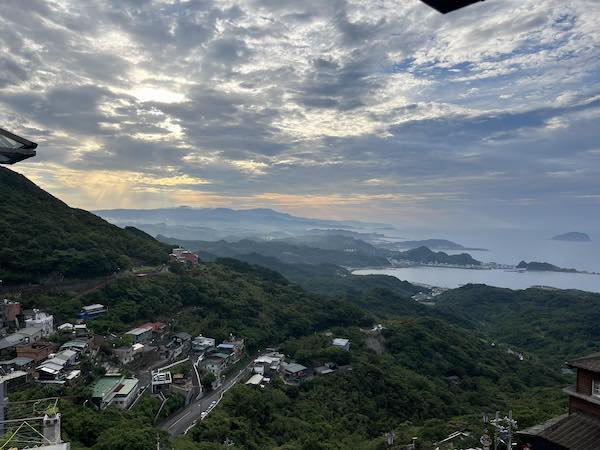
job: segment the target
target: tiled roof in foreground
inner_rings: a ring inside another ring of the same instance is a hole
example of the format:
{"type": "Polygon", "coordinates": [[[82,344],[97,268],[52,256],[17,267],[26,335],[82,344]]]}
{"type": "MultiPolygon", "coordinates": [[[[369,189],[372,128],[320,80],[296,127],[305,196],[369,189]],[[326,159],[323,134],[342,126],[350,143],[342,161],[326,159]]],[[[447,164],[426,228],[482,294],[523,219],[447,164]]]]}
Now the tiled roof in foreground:
{"type": "Polygon", "coordinates": [[[554,418],[543,424],[532,427],[525,430],[519,431],[518,435],[527,436],[534,436],[540,438],[568,449],[585,450],[598,450],[598,443],[600,443],[600,418],[595,417],[579,413],[575,413],[570,415],[554,418]]]}

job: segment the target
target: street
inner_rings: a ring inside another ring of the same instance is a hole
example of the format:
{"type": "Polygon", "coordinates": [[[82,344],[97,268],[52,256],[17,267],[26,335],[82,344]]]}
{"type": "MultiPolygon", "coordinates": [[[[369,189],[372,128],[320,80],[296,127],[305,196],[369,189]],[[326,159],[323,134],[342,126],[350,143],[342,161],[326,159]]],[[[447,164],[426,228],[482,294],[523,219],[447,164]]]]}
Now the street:
{"type": "Polygon", "coordinates": [[[172,436],[177,436],[185,433],[200,419],[202,412],[206,411],[215,407],[220,402],[223,397],[224,393],[242,379],[244,375],[253,363],[252,359],[247,366],[228,376],[219,388],[198,400],[194,400],[184,408],[159,424],[159,428],[166,431],[172,436]],[[212,402],[216,403],[211,407],[212,402]]]}

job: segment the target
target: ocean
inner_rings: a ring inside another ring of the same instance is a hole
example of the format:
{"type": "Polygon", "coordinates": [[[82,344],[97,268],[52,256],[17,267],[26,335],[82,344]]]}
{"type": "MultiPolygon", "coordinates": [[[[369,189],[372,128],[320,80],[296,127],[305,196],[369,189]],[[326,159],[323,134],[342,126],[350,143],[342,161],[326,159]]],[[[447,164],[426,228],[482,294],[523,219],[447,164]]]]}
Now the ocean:
{"type": "MultiPolygon", "coordinates": [[[[581,271],[600,272],[600,234],[589,233],[593,242],[568,242],[551,240],[551,237],[562,232],[542,231],[498,230],[496,231],[473,231],[438,233],[415,233],[407,236],[411,239],[440,238],[454,241],[468,247],[482,247],[489,251],[465,251],[480,261],[516,265],[520,260],[546,262],[565,268],[574,268],[581,271]]],[[[594,292],[600,292],[600,275],[576,274],[553,272],[530,272],[522,273],[499,270],[477,270],[429,267],[412,267],[393,269],[366,269],[354,271],[358,274],[379,273],[395,276],[403,280],[442,287],[455,288],[468,283],[480,283],[514,289],[522,289],[535,285],[541,285],[567,289],[579,289],[594,292]]]]}

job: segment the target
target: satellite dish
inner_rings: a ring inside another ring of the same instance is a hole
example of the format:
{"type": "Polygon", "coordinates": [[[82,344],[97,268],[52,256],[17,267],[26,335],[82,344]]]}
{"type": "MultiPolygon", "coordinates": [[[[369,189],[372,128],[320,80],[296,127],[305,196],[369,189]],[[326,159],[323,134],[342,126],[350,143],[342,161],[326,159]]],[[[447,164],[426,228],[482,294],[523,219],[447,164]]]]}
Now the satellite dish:
{"type": "Polygon", "coordinates": [[[14,134],[4,129],[0,128],[0,164],[13,164],[36,155],[35,149],[37,148],[37,144],[14,134]]]}
{"type": "Polygon", "coordinates": [[[429,6],[444,14],[448,13],[467,6],[485,0],[420,0],[429,6]]]}

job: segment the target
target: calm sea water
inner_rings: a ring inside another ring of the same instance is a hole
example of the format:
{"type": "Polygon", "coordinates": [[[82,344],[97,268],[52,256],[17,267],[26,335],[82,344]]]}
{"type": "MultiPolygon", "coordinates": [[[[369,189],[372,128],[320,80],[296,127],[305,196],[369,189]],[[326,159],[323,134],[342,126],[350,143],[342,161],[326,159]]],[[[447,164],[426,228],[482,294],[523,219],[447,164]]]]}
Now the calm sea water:
{"type": "Polygon", "coordinates": [[[581,230],[588,233],[594,241],[590,242],[574,242],[554,241],[549,238],[556,234],[561,230],[549,231],[507,230],[499,230],[495,231],[455,231],[443,233],[432,231],[424,231],[407,234],[409,239],[442,238],[457,242],[467,247],[488,249],[488,252],[468,251],[475,258],[482,261],[516,265],[520,260],[531,261],[548,262],[562,267],[595,272],[600,272],[600,230],[595,231],[581,230]]]}
{"type": "Polygon", "coordinates": [[[352,271],[355,275],[381,274],[393,276],[410,282],[448,288],[456,288],[469,283],[475,283],[514,289],[524,289],[536,285],[550,286],[563,289],[576,289],[593,292],[600,292],[600,275],[576,274],[553,272],[507,272],[503,270],[479,270],[427,267],[411,267],[409,268],[372,269],[364,269],[352,271]]]}
{"type": "MultiPolygon", "coordinates": [[[[552,236],[565,231],[563,230],[529,231],[517,230],[497,230],[495,231],[471,231],[442,233],[427,231],[416,231],[406,236],[411,239],[440,238],[448,239],[469,247],[483,247],[489,251],[467,251],[475,258],[481,261],[515,265],[522,260],[544,262],[548,262],[563,268],[574,268],[581,271],[600,272],[600,233],[592,230],[579,230],[589,234],[593,242],[567,242],[550,240],[552,236]]],[[[575,274],[552,272],[531,272],[521,273],[498,270],[476,270],[422,267],[409,268],[374,270],[357,270],[356,274],[382,273],[398,277],[403,280],[450,288],[455,288],[468,283],[482,283],[494,286],[516,289],[522,289],[535,285],[543,285],[567,289],[578,289],[600,293],[600,275],[575,274]]]]}

